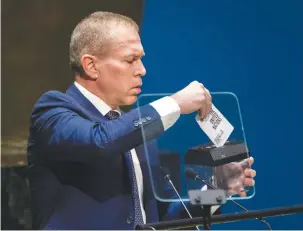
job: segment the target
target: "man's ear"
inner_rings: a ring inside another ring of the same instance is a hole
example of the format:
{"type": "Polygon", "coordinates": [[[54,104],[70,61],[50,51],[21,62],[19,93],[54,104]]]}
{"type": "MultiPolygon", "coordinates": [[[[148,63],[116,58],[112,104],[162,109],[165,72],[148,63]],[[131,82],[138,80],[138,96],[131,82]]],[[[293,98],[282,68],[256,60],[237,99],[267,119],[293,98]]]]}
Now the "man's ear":
{"type": "Polygon", "coordinates": [[[81,62],[84,72],[87,76],[88,77],[94,80],[96,80],[99,76],[98,77],[98,72],[96,64],[97,59],[95,58],[97,57],[90,55],[86,54],[81,57],[81,62]]]}

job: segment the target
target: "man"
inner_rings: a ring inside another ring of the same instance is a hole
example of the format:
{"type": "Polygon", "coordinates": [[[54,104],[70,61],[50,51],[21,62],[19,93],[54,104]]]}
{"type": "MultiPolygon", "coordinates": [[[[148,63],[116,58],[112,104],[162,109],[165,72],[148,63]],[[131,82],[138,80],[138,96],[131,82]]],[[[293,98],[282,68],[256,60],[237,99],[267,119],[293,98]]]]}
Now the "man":
{"type": "MultiPolygon", "coordinates": [[[[175,123],[181,114],[198,112],[203,119],[211,110],[211,97],[208,90],[200,83],[195,81],[171,96],[162,98],[140,108],[140,118],[136,109],[126,113],[120,111],[121,106],[134,104],[141,90],[142,78],[146,73],[141,58],[145,55],[138,32],[138,27],[134,21],[124,16],[107,12],[95,12],[84,19],[77,25],[72,34],[70,44],[70,62],[76,80],[65,93],[50,91],[41,96],[32,111],[28,149],[29,176],[31,186],[34,223],[34,229],[132,229],[138,224],[158,221],[157,206],[152,191],[141,131],[144,127],[152,167],[157,167],[158,161],[155,139],[175,123]]],[[[254,170],[247,170],[244,184],[253,185],[254,170]]]]}

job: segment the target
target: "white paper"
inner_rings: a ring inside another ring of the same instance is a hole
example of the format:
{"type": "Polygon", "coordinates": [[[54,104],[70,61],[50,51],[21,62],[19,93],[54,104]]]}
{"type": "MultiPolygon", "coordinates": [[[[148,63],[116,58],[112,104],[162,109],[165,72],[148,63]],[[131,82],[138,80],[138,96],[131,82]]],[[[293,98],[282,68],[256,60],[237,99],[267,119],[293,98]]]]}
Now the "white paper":
{"type": "Polygon", "coordinates": [[[223,146],[228,139],[234,129],[234,128],[230,123],[217,108],[213,105],[212,106],[212,111],[202,120],[199,115],[196,116],[196,120],[199,125],[201,128],[214,144],[217,148],[223,146]]]}

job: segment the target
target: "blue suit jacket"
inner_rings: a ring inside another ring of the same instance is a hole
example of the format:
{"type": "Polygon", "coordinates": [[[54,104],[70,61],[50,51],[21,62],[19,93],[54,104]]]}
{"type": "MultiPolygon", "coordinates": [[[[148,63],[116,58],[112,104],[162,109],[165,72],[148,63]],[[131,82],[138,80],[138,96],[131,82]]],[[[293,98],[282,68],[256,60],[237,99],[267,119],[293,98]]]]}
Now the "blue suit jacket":
{"type": "Polygon", "coordinates": [[[164,132],[160,116],[152,106],[147,105],[140,108],[141,118],[146,118],[146,122],[141,125],[135,122],[140,118],[137,108],[127,113],[118,119],[110,121],[103,117],[99,112],[80,92],[75,86],[71,85],[65,94],[58,91],[50,91],[41,96],[34,106],[31,118],[30,129],[30,135],[28,141],[28,154],[29,176],[32,198],[33,228],[40,229],[133,229],[133,205],[131,191],[131,182],[129,178],[129,170],[125,162],[123,153],[135,147],[141,164],[144,184],[144,207],[148,222],[158,222],[157,204],[152,191],[150,180],[150,173],[147,166],[149,160],[151,168],[157,168],[158,162],[157,151],[154,139],[164,132]],[[144,134],[150,158],[147,159],[144,150],[141,126],[144,128],[144,134]]]}

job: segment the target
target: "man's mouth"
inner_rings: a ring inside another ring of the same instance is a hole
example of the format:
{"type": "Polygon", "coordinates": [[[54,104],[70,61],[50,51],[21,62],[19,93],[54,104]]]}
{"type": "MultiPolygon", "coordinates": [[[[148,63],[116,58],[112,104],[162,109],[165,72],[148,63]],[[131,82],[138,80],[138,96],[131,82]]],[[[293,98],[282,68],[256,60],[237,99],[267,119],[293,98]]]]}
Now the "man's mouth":
{"type": "Polygon", "coordinates": [[[141,86],[143,85],[138,85],[134,87],[135,90],[138,95],[141,91],[141,86]]]}

